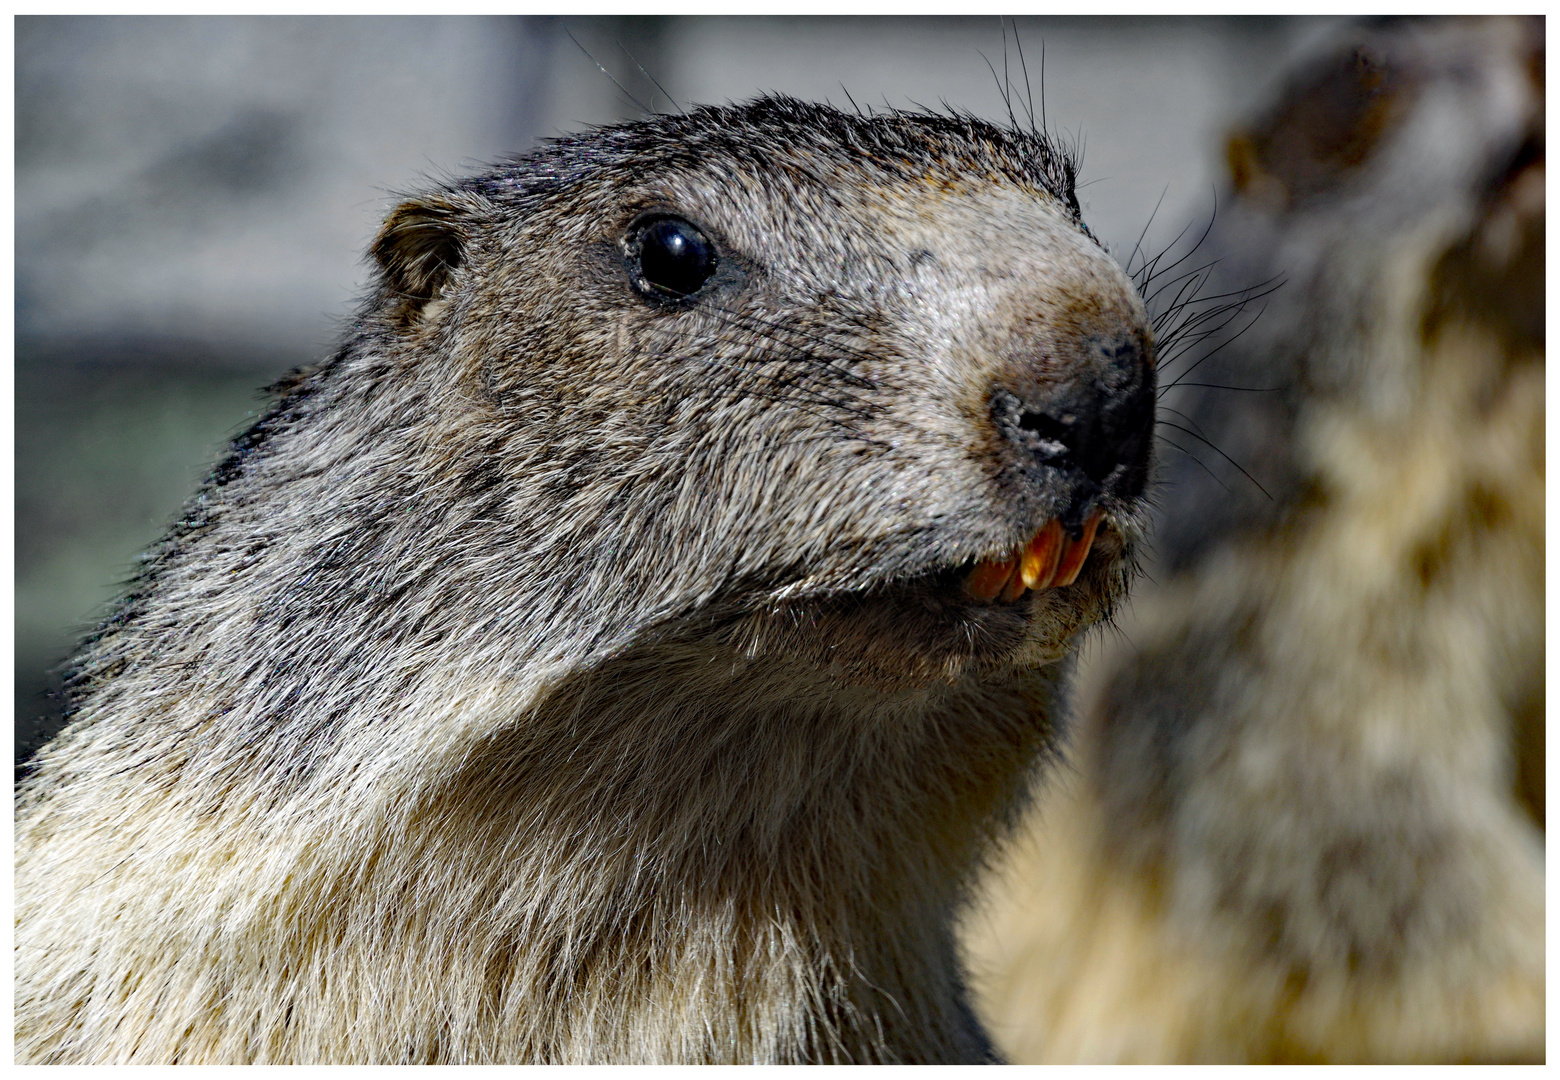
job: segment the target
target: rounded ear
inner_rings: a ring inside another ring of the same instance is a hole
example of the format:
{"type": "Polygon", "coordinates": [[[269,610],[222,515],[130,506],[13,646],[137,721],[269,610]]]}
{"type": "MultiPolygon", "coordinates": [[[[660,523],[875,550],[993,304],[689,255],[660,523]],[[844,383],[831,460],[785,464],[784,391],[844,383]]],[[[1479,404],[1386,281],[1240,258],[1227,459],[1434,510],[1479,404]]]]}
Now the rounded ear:
{"type": "Polygon", "coordinates": [[[460,208],[436,196],[427,196],[404,202],[389,215],[372,244],[371,253],[383,271],[387,285],[414,311],[436,296],[453,270],[461,265],[467,237],[462,225],[460,208]]]}

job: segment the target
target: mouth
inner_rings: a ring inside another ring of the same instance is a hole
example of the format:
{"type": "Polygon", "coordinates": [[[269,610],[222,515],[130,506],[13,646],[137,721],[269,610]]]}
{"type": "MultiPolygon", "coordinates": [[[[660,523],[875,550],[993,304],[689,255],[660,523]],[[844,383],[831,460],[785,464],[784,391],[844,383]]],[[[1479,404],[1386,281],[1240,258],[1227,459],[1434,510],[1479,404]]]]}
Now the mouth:
{"type": "Polygon", "coordinates": [[[964,578],[964,588],[969,595],[982,600],[1009,603],[1019,600],[1028,591],[1070,585],[1076,580],[1089,554],[1102,513],[1096,510],[1087,517],[1077,538],[1068,536],[1059,519],[1052,519],[1039,529],[1030,540],[1016,548],[1004,558],[981,560],[964,578]]]}
{"type": "Polygon", "coordinates": [[[1097,564],[1088,575],[1082,573],[1090,559],[1113,566],[1122,558],[1124,541],[1099,511],[1088,515],[1074,537],[1060,520],[1050,520],[1013,551],[972,564],[945,566],[862,590],[805,598],[796,597],[725,613],[713,627],[720,639],[750,657],[769,654],[795,656],[834,673],[852,684],[896,690],[954,680],[970,672],[1049,663],[1061,656],[1072,636],[1105,616],[1121,586],[1126,571],[1107,574],[1097,564]],[[1016,604],[1030,590],[1066,587],[1080,581],[1092,581],[1092,587],[1055,595],[1057,603],[1016,604]]]}

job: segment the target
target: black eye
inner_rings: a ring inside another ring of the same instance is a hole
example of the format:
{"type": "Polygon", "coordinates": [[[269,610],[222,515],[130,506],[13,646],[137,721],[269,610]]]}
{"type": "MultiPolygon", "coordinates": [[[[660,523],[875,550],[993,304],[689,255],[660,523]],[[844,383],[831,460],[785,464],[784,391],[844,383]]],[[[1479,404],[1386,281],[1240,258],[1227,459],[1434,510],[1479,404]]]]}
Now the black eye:
{"type": "Polygon", "coordinates": [[[717,261],[714,246],[704,234],[688,221],[674,217],[659,217],[649,221],[638,230],[637,255],[637,285],[642,293],[651,291],[674,298],[687,297],[698,291],[715,271],[717,261]]]}

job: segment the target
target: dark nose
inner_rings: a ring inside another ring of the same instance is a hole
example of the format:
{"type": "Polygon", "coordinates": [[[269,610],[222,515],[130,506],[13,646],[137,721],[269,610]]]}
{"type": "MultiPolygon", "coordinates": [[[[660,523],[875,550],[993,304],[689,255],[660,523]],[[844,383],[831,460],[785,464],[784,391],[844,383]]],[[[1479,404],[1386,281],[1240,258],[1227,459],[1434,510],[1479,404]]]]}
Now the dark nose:
{"type": "Polygon", "coordinates": [[[1146,486],[1155,402],[1154,369],[1142,345],[1133,340],[1093,341],[1072,364],[1034,366],[1045,376],[1018,380],[992,391],[991,416],[1021,483],[1047,500],[1069,528],[1075,528],[1104,494],[1117,499],[1136,499],[1146,486]]]}

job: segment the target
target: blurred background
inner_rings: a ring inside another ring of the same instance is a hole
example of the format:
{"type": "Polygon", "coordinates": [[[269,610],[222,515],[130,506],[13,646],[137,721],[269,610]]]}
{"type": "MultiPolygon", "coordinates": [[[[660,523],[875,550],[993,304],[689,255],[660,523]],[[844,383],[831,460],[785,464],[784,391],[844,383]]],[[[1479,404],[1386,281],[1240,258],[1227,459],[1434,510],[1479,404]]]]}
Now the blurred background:
{"type": "Polygon", "coordinates": [[[367,276],[361,253],[397,194],[529,148],[540,138],[679,104],[741,100],[766,90],[847,105],[955,107],[1006,120],[998,76],[1005,66],[1021,94],[1025,75],[1050,128],[1082,150],[1080,195],[1087,223],[1123,263],[1146,227],[1145,247],[1155,252],[1211,213],[1229,123],[1266,95],[1285,62],[1331,28],[1333,19],[953,18],[193,18],[41,17],[16,20],[16,754],[22,759],[57,727],[59,668],[218,453],[265,405],[264,385],[329,353],[367,276]]]}

